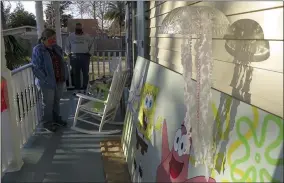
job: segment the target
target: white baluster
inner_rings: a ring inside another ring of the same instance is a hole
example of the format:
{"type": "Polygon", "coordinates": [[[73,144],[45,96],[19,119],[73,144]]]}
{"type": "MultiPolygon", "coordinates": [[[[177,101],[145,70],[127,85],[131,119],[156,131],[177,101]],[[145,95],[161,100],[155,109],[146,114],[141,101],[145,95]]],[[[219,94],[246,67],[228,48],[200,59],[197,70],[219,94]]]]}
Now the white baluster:
{"type": "Polygon", "coordinates": [[[102,52],[102,56],[103,66],[103,75],[105,75],[105,52],[102,52]]]}
{"type": "Polygon", "coordinates": [[[72,86],[71,72],[70,61],[71,63],[70,58],[69,56],[67,59],[68,76],[68,78],[69,84],[67,88],[71,88],[72,86]]]}
{"type": "Polygon", "coordinates": [[[33,134],[35,128],[36,122],[36,116],[34,108],[33,100],[32,91],[33,82],[31,78],[32,69],[31,68],[27,68],[27,76],[28,88],[27,92],[28,90],[28,97],[27,95],[28,99],[29,110],[31,121],[31,130],[33,134]]]}
{"type": "Polygon", "coordinates": [[[34,132],[35,128],[37,124],[37,115],[35,106],[33,91],[34,83],[33,76],[32,78],[33,73],[32,68],[29,68],[28,73],[29,89],[30,105],[31,109],[31,113],[33,121],[32,126],[32,130],[34,134],[34,132]]]}
{"type": "Polygon", "coordinates": [[[26,116],[25,114],[25,116],[27,124],[28,130],[28,138],[32,135],[33,131],[32,130],[32,125],[33,127],[32,121],[30,109],[29,99],[28,88],[29,86],[27,78],[28,77],[27,74],[27,69],[26,69],[22,71],[23,85],[24,89],[23,91],[24,96],[24,100],[25,106],[24,107],[26,116]]]}
{"type": "Polygon", "coordinates": [[[42,107],[43,103],[41,102],[43,102],[41,90],[38,89],[38,87],[37,85],[35,89],[36,89],[37,106],[39,116],[38,114],[38,121],[40,122],[42,118],[43,114],[43,105],[42,107]]]}
{"type": "Polygon", "coordinates": [[[95,80],[95,76],[94,67],[94,57],[91,57],[91,61],[92,71],[91,69],[92,73],[92,80],[95,80]]]}
{"type": "Polygon", "coordinates": [[[122,68],[126,69],[124,70],[129,69],[127,65],[127,54],[126,56],[127,52],[125,50],[124,53],[124,57],[125,59],[123,63],[124,63],[124,67],[122,68]]]}
{"type": "Polygon", "coordinates": [[[119,65],[121,71],[122,69],[122,52],[120,50],[119,54],[118,63],[120,66],[119,65]]]}
{"type": "Polygon", "coordinates": [[[20,133],[19,138],[20,136],[20,146],[21,148],[24,143],[24,132],[22,130],[20,114],[20,107],[18,102],[19,98],[17,90],[18,84],[16,76],[14,76],[16,75],[12,76],[13,96],[13,101],[15,109],[15,118],[16,116],[17,127],[20,133]]]}
{"type": "Polygon", "coordinates": [[[108,60],[109,70],[109,75],[112,75],[111,70],[111,65],[110,61],[111,55],[110,57],[111,53],[112,52],[108,52],[107,56],[108,54],[107,62],[108,60]]]}
{"type": "Polygon", "coordinates": [[[23,120],[25,125],[26,131],[26,133],[27,141],[30,136],[30,126],[28,116],[27,100],[26,95],[26,88],[27,84],[24,78],[25,78],[25,74],[24,70],[19,73],[19,75],[22,77],[20,78],[21,80],[20,84],[21,88],[22,95],[23,105],[22,103],[23,107],[23,112],[24,112],[23,114],[24,120],[23,120]]]}
{"type": "Polygon", "coordinates": [[[29,129],[28,132],[29,130],[29,137],[32,136],[34,128],[33,129],[34,123],[34,117],[32,113],[31,105],[30,90],[30,83],[31,83],[29,79],[29,76],[30,68],[25,68],[27,69],[23,70],[23,77],[25,85],[25,89],[26,107],[27,105],[26,113],[27,121],[29,129]]]}
{"type": "Polygon", "coordinates": [[[98,75],[97,77],[101,76],[100,75],[100,65],[99,60],[100,62],[99,56],[99,52],[97,52],[96,56],[97,54],[97,62],[98,68],[97,66],[98,71],[97,69],[98,75]]]}
{"type": "Polygon", "coordinates": [[[35,82],[35,78],[31,69],[29,80],[31,81],[31,95],[32,103],[32,107],[34,111],[35,123],[34,127],[36,128],[37,125],[39,121],[38,118],[39,120],[39,116],[40,114],[38,113],[38,109],[37,107],[38,101],[36,93],[37,88],[36,87],[35,82]]]}
{"type": "Polygon", "coordinates": [[[112,63],[114,67],[115,65],[113,72],[115,71],[117,67],[117,62],[116,53],[114,50],[112,58],[112,63]]]}
{"type": "Polygon", "coordinates": [[[20,73],[16,73],[14,76],[15,78],[14,83],[15,81],[15,88],[17,93],[18,99],[19,114],[21,127],[23,142],[24,145],[27,141],[27,134],[24,117],[23,102],[22,92],[21,87],[21,75],[20,73]]]}
{"type": "Polygon", "coordinates": [[[33,73],[32,69],[30,68],[29,72],[28,79],[30,82],[30,93],[31,107],[33,118],[34,118],[33,123],[33,130],[34,130],[37,124],[38,120],[37,113],[36,105],[35,90],[34,92],[35,88],[34,89],[35,85],[33,73]]]}

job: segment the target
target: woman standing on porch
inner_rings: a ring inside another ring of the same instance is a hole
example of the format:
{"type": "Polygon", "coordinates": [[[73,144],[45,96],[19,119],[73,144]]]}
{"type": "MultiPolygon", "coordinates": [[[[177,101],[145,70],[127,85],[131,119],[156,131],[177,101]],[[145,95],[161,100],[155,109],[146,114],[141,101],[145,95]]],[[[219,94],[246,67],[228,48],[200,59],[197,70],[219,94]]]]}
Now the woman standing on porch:
{"type": "Polygon", "coordinates": [[[34,75],[36,76],[36,83],[42,95],[43,103],[43,116],[39,128],[41,133],[50,132],[55,132],[58,126],[65,126],[68,124],[64,121],[63,121],[60,115],[60,99],[63,93],[64,83],[68,79],[68,74],[66,71],[63,54],[61,47],[56,44],[56,32],[51,29],[45,29],[42,33],[42,35],[38,42],[38,44],[34,47],[32,55],[32,62],[34,75]]]}

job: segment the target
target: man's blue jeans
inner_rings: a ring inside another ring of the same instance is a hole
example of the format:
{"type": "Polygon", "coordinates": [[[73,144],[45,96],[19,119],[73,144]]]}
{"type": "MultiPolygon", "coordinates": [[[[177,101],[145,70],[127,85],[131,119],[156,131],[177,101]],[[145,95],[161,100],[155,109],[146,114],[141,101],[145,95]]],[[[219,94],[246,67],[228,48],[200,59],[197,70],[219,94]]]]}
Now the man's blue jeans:
{"type": "Polygon", "coordinates": [[[45,123],[51,123],[61,118],[60,115],[60,100],[62,96],[64,88],[64,83],[57,83],[57,85],[55,89],[49,89],[43,88],[39,89],[41,90],[43,104],[43,111],[42,124],[45,123]]]}
{"type": "Polygon", "coordinates": [[[78,90],[82,89],[81,88],[81,70],[83,74],[83,89],[86,91],[89,80],[89,71],[90,59],[90,55],[88,54],[82,53],[78,53],[76,54],[72,54],[70,57],[70,63],[72,67],[73,76],[74,80],[75,89],[78,90]]]}

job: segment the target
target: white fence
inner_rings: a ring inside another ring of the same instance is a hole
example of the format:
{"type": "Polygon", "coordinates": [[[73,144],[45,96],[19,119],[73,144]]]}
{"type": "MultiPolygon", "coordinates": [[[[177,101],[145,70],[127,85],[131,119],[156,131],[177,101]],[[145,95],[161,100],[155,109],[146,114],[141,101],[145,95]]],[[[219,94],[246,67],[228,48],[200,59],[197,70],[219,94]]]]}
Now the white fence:
{"type": "MultiPolygon", "coordinates": [[[[95,51],[94,55],[91,57],[91,61],[89,67],[89,81],[94,80],[104,75],[109,75],[109,74],[111,71],[111,64],[112,60],[114,60],[120,57],[122,58],[122,68],[125,69],[127,68],[126,59],[126,53],[125,51],[117,50],[108,50],[104,51],[95,51]]],[[[69,81],[67,86],[68,88],[72,88],[72,74],[73,73],[69,72],[69,81]]],[[[69,59],[67,60],[69,71],[71,71],[70,61],[69,59]]],[[[81,81],[82,79],[82,74],[81,76],[81,81]]]]}

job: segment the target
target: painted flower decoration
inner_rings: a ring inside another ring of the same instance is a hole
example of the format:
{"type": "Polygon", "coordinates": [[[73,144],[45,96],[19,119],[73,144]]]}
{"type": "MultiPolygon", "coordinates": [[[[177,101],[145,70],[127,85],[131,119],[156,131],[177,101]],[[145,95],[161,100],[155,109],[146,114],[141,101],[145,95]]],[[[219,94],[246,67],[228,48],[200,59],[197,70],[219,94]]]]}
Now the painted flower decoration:
{"type": "Polygon", "coordinates": [[[280,182],[283,180],[275,180],[277,179],[282,179],[273,177],[276,166],[283,166],[283,157],[279,158],[283,142],[283,120],[271,114],[267,114],[264,118],[262,123],[259,123],[259,116],[258,111],[254,106],[252,110],[253,110],[254,118],[252,122],[248,117],[241,117],[236,123],[235,130],[236,128],[236,135],[238,139],[232,143],[229,147],[227,156],[228,162],[230,169],[231,178],[233,182],[280,182]]]}
{"type": "Polygon", "coordinates": [[[217,181],[215,182],[223,182],[221,183],[226,182],[234,182],[228,178],[230,178],[230,171],[227,167],[224,172],[218,173],[218,171],[214,169],[213,169],[211,173],[211,177],[217,181]]]}

